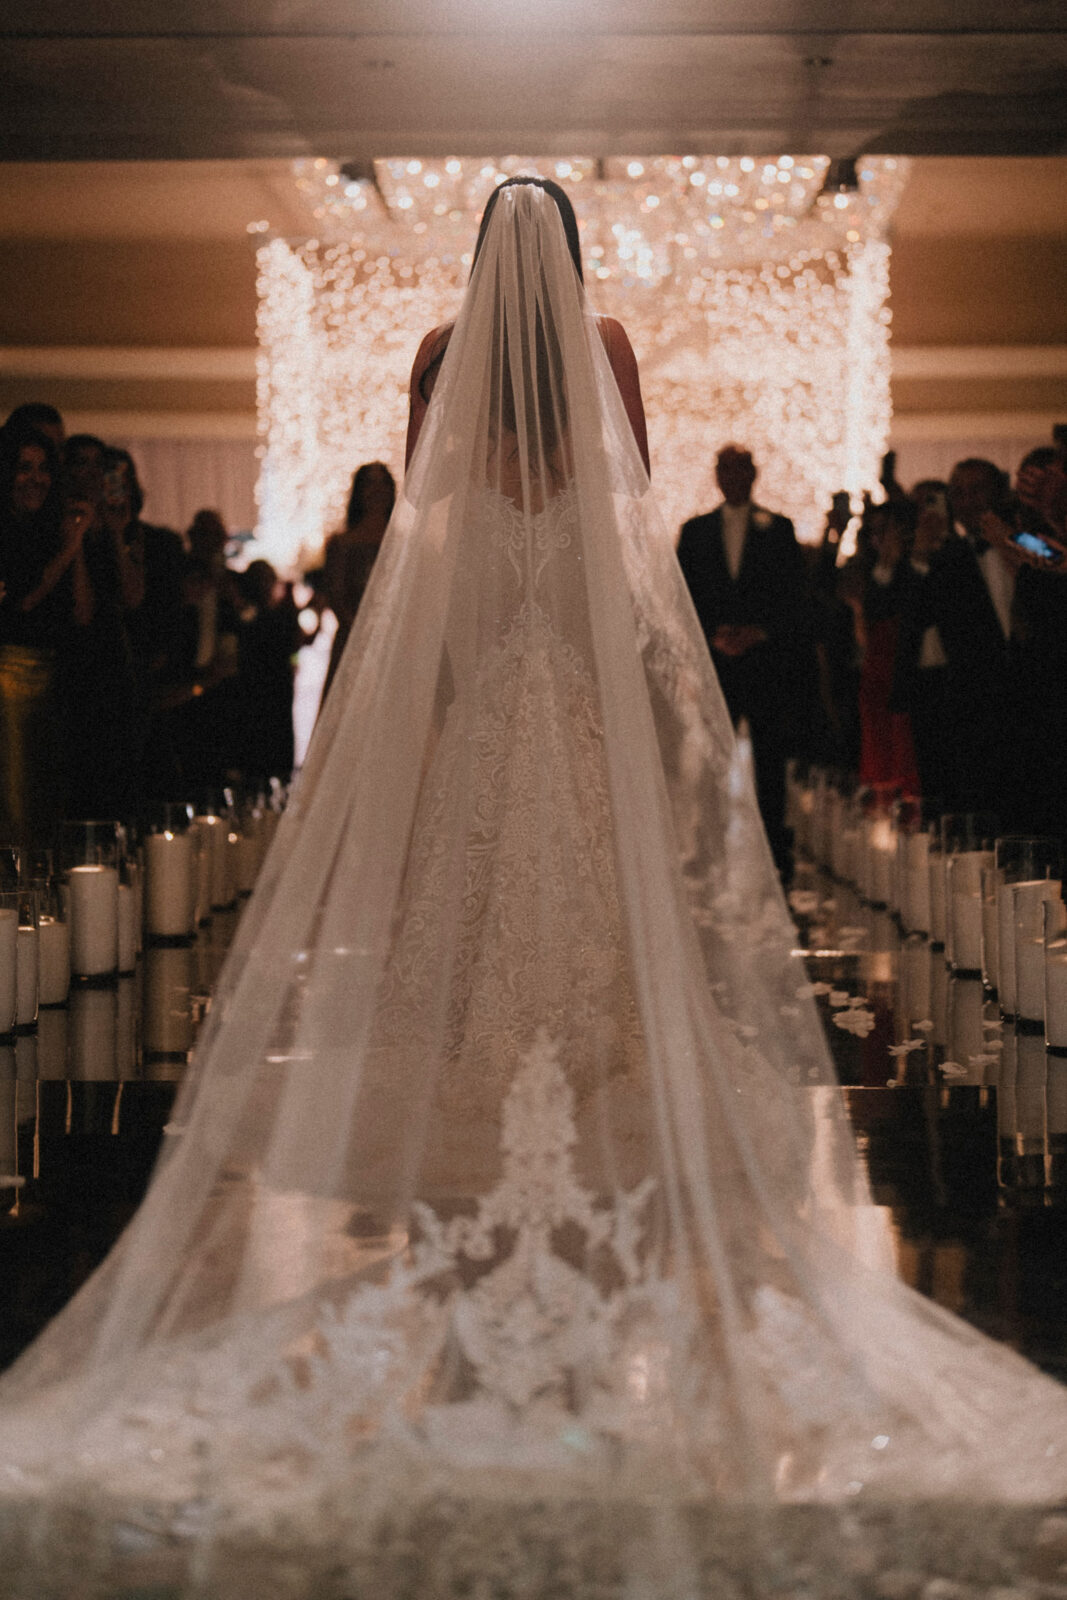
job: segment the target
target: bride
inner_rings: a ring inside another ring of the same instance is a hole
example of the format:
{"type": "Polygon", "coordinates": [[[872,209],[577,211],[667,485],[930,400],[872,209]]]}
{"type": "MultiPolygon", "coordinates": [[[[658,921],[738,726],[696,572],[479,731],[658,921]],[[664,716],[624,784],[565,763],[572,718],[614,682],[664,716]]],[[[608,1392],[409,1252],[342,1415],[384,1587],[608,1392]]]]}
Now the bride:
{"type": "Polygon", "coordinates": [[[414,371],[408,477],[300,782],[239,933],[142,1209],[106,1264],[0,1385],[0,1593],[277,1599],[482,1596],[606,1600],[781,1595],[918,1595],[934,1577],[957,1578],[970,1594],[1034,1594],[1064,1555],[1042,1507],[1067,1493],[1067,1404],[1060,1387],[899,1284],[849,1131],[752,793],[646,471],[639,389],[625,334],[586,306],[571,210],[555,186],[520,179],[494,194],[459,317],[424,341],[414,371]]]}

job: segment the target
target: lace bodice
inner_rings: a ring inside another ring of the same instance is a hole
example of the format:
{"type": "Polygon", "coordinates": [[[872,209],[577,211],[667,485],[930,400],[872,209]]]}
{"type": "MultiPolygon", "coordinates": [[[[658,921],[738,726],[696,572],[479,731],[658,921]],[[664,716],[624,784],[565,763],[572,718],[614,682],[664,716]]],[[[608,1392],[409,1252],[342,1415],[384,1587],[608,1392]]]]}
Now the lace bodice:
{"type": "Polygon", "coordinates": [[[578,507],[576,486],[571,482],[550,496],[540,509],[526,512],[521,505],[498,490],[487,487],[485,491],[486,528],[492,544],[504,554],[520,582],[529,577],[535,585],[542,576],[553,554],[570,549],[576,526],[578,507]]]}

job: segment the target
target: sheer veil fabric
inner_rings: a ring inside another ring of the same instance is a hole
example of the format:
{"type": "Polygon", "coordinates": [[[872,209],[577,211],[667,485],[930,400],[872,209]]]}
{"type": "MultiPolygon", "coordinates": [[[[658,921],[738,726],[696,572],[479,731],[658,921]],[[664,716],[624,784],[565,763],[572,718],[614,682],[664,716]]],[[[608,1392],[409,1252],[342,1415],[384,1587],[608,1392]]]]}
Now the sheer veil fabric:
{"type": "MultiPolygon", "coordinates": [[[[1061,1387],[900,1285],[854,1148],[790,923],[717,683],[550,196],[522,185],[502,191],[445,355],[414,459],[307,762],[232,951],[145,1203],[108,1261],[2,1382],[0,1531],[9,1593],[252,1596],[679,1596],[777,1593],[808,1566],[811,1594],[864,1594],[858,1526],[907,1571],[934,1571],[949,1525],[989,1544],[1000,1510],[974,1522],[973,1507],[1050,1502],[1067,1492],[1067,1406],[1061,1387]]],[[[974,1579],[1015,1578],[1041,1540],[1014,1532],[974,1579]]]]}

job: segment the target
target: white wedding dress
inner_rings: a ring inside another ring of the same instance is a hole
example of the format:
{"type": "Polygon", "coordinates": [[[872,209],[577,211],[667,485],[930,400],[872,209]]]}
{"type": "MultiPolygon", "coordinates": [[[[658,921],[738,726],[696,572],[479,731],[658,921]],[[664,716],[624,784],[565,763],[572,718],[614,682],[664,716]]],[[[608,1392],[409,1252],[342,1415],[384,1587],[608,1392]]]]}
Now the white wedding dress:
{"type": "Polygon", "coordinates": [[[492,1597],[625,1600],[750,1596],[1050,1596],[1064,1528],[1046,1509],[1067,1494],[1067,1398],[1059,1386],[899,1284],[853,1145],[790,922],[710,662],[550,199],[538,188],[503,191],[449,345],[414,461],[298,787],[231,955],[145,1205],[103,1268],[0,1385],[0,1594],[287,1600],[492,1597]]]}

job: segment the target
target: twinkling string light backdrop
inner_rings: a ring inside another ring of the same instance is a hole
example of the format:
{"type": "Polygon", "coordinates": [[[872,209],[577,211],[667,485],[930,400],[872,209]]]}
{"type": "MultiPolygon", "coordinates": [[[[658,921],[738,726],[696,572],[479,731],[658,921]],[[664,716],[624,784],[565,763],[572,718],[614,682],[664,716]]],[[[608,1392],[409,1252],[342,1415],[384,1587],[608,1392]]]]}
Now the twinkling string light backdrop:
{"type": "Polygon", "coordinates": [[[492,186],[521,171],[554,177],[568,189],[578,214],[587,287],[594,305],[626,324],[641,366],[657,494],[672,525],[715,502],[714,450],[731,439],[749,445],[761,470],[756,496],[793,517],[802,537],[816,537],[833,491],[845,487],[855,496],[876,483],[890,423],[887,228],[906,179],[906,163],[884,157],[859,162],[856,189],[823,193],[827,158],[784,156],[773,159],[695,157],[595,160],[396,159],[343,170],[324,160],[297,163],[295,179],[308,204],[312,238],[297,243],[273,237],[259,251],[260,426],[262,437],[259,538],[264,552],[286,570],[315,561],[325,533],[340,523],[351,473],[360,462],[379,457],[401,472],[409,370],[421,333],[455,315],[469,271],[476,222],[492,186]]]}

